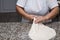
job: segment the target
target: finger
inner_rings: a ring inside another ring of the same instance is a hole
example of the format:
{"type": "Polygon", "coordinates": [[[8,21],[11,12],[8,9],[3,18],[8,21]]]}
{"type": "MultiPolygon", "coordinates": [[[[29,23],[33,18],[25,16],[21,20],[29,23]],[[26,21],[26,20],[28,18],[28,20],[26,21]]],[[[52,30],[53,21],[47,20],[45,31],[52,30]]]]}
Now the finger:
{"type": "Polygon", "coordinates": [[[40,23],[42,21],[40,20],[35,20],[35,23],[40,23]]]}
{"type": "Polygon", "coordinates": [[[42,20],[42,16],[35,16],[36,20],[35,19],[35,23],[40,23],[42,20]]]}
{"type": "Polygon", "coordinates": [[[39,18],[41,19],[36,19],[35,22],[37,23],[41,23],[43,20],[43,18],[39,18]]]}

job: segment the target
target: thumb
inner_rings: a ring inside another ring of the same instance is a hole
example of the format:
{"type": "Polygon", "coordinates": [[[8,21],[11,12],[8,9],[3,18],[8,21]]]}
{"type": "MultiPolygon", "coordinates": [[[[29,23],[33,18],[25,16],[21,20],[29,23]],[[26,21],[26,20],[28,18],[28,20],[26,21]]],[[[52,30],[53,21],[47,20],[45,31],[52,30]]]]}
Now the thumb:
{"type": "Polygon", "coordinates": [[[34,16],[33,22],[35,23],[36,18],[34,16]]]}

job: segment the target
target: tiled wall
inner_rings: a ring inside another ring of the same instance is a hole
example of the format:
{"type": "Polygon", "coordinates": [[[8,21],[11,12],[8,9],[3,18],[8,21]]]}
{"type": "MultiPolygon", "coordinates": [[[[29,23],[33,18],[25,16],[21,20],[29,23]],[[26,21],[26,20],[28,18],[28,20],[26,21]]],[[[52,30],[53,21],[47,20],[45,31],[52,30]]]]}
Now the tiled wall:
{"type": "Polygon", "coordinates": [[[20,16],[15,12],[11,12],[7,13],[0,13],[0,22],[20,22],[21,20],[21,16],[20,16]]]}

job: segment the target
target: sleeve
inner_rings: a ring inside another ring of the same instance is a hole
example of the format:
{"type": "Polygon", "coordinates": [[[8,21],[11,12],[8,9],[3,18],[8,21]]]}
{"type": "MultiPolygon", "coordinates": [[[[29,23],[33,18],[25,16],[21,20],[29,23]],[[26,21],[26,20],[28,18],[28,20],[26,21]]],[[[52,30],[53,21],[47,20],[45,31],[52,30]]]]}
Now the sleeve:
{"type": "Polygon", "coordinates": [[[26,0],[18,0],[16,4],[17,5],[23,7],[25,6],[26,0]]]}
{"type": "Polygon", "coordinates": [[[48,6],[51,10],[52,9],[57,6],[58,6],[58,4],[57,0],[47,0],[48,6]]]}

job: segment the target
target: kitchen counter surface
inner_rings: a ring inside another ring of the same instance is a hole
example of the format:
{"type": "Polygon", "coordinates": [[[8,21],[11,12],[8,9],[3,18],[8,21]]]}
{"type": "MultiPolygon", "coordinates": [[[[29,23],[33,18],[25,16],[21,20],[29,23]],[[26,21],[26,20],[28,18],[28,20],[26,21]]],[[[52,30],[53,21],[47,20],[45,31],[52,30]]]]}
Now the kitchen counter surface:
{"type": "MultiPolygon", "coordinates": [[[[15,22],[0,22],[0,40],[31,40],[28,35],[28,33],[31,27],[31,24],[27,23],[15,22]]],[[[56,30],[57,33],[56,38],[50,39],[53,40],[60,40],[60,22],[54,22],[46,24],[48,26],[56,30]]]]}

